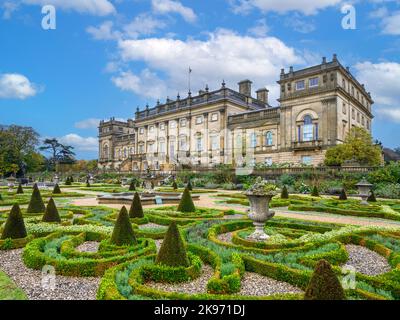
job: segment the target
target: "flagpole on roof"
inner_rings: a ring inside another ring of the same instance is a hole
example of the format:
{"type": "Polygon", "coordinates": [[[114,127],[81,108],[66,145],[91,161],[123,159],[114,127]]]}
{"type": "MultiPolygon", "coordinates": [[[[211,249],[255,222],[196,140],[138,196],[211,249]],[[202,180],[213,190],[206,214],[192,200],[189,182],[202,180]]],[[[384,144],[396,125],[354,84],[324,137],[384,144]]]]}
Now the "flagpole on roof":
{"type": "Polygon", "coordinates": [[[189,95],[191,92],[191,76],[192,70],[190,66],[189,67],[188,77],[188,81],[189,95]]]}

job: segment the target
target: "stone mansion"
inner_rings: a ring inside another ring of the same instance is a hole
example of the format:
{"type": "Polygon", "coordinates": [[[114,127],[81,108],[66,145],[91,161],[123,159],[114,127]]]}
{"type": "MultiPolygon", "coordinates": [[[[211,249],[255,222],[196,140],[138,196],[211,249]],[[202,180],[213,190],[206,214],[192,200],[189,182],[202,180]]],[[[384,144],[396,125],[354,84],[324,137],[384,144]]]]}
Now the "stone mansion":
{"type": "Polygon", "coordinates": [[[268,102],[268,91],[265,87],[256,91],[256,97],[252,97],[252,82],[248,80],[240,81],[238,91],[227,88],[224,82],[219,90],[211,91],[207,87],[195,96],[190,95],[182,100],[178,95],[176,100],[167,99],[162,105],[159,101],[152,109],[147,105],[143,111],[137,109],[134,120],[130,119],[125,123],[112,118],[108,121],[101,121],[99,127],[99,168],[124,171],[141,171],[149,169],[153,170],[170,171],[184,164],[195,166],[212,167],[218,164],[232,164],[236,166],[253,165],[260,162],[269,165],[276,163],[310,164],[317,165],[323,162],[325,153],[328,148],[343,142],[350,129],[355,126],[361,126],[370,132],[373,116],[371,110],[373,102],[370,94],[338,60],[335,54],[330,62],[324,57],[321,64],[296,71],[291,66],[288,72],[282,69],[278,83],[280,87],[279,107],[272,107],[268,102]]]}

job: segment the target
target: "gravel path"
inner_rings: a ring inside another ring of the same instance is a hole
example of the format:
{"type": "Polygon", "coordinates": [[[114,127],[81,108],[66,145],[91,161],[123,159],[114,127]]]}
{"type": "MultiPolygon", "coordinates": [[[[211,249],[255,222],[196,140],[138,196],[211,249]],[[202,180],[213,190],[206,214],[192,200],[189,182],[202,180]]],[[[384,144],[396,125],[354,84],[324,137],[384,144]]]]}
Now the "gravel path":
{"type": "Polygon", "coordinates": [[[345,246],[349,254],[349,260],[342,267],[355,267],[356,271],[366,275],[372,276],[382,274],[392,270],[388,262],[384,257],[373,251],[369,249],[362,246],[354,245],[350,244],[345,246]]]}
{"type": "Polygon", "coordinates": [[[217,235],[217,239],[224,242],[231,243],[232,241],[232,232],[227,232],[229,233],[225,233],[217,235]]]}
{"type": "Polygon", "coordinates": [[[203,265],[202,269],[202,273],[200,277],[190,282],[180,283],[175,284],[161,283],[150,281],[152,282],[146,282],[146,286],[160,290],[168,292],[174,292],[190,294],[198,294],[207,292],[207,284],[208,280],[212,277],[214,272],[212,268],[207,265],[203,265]]]}
{"type": "Polygon", "coordinates": [[[302,290],[287,283],[278,281],[261,275],[256,273],[246,272],[242,280],[242,284],[241,289],[239,294],[249,296],[266,296],[275,294],[292,293],[303,293],[302,290]]]}
{"type": "Polygon", "coordinates": [[[228,220],[241,219],[246,218],[246,215],[240,214],[235,214],[231,215],[226,215],[222,218],[228,220]]]}
{"type": "Polygon", "coordinates": [[[149,223],[145,224],[139,225],[139,229],[148,229],[153,228],[162,229],[166,229],[166,226],[161,225],[153,223],[149,223]]]}
{"type": "Polygon", "coordinates": [[[42,272],[39,270],[28,269],[23,263],[21,255],[22,253],[22,249],[16,249],[18,250],[0,251],[0,267],[18,286],[24,290],[30,300],[95,300],[100,278],[81,278],[60,276],[56,276],[55,282],[56,286],[54,290],[46,289],[42,288],[42,272]]]}
{"type": "Polygon", "coordinates": [[[95,241],[87,241],[76,247],[76,250],[80,252],[98,252],[99,247],[100,243],[95,241]]]}

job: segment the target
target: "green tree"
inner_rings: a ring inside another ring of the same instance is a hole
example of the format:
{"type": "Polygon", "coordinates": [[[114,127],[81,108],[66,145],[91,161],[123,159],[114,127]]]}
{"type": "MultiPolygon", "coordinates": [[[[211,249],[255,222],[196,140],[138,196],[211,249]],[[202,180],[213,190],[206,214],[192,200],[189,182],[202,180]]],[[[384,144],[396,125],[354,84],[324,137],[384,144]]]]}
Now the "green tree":
{"type": "Polygon", "coordinates": [[[18,204],[15,204],[12,208],[8,217],[5,223],[2,234],[1,239],[9,239],[7,238],[15,239],[19,239],[24,238],[28,235],[27,234],[22,214],[20,208],[18,204]]]}
{"type": "Polygon", "coordinates": [[[138,193],[136,191],[135,193],[132,202],[129,212],[129,217],[132,218],[143,218],[144,216],[143,210],[140,197],[138,193]]]}
{"type": "Polygon", "coordinates": [[[307,300],[344,300],[345,296],[344,291],[337,277],[333,271],[330,264],[325,260],[320,260],[317,264],[315,268],[314,272],[308,285],[306,289],[304,299],[307,300]]]}
{"type": "Polygon", "coordinates": [[[186,187],[183,193],[177,210],[180,212],[188,212],[186,213],[195,212],[196,210],[195,205],[194,205],[192,197],[188,188],[189,187],[186,187]]]}
{"type": "Polygon", "coordinates": [[[325,165],[330,166],[339,166],[343,165],[345,161],[349,160],[349,161],[353,160],[357,162],[361,165],[374,166],[380,165],[382,160],[382,152],[379,145],[374,144],[370,133],[363,128],[355,127],[351,129],[344,142],[327,150],[325,157],[325,165]]]}
{"type": "Polygon", "coordinates": [[[39,149],[42,151],[48,151],[51,155],[48,161],[50,169],[57,171],[59,169],[56,167],[60,164],[73,164],[75,161],[75,157],[74,159],[75,154],[73,151],[74,147],[61,144],[57,139],[54,138],[50,139],[44,139],[43,144],[39,149]]]}
{"type": "Polygon", "coordinates": [[[44,214],[42,220],[44,222],[56,222],[60,223],[61,221],[61,219],[57,208],[53,199],[51,197],[48,203],[44,214]]]}
{"type": "Polygon", "coordinates": [[[177,267],[181,266],[185,267],[189,267],[189,261],[186,250],[185,245],[179,231],[175,221],[172,221],[168,229],[156,259],[156,263],[168,266],[177,267]]]}
{"type": "Polygon", "coordinates": [[[137,240],[132,227],[127,210],[125,206],[123,206],[119,214],[118,214],[111,238],[111,243],[119,246],[128,245],[132,245],[137,244],[137,240]]]}

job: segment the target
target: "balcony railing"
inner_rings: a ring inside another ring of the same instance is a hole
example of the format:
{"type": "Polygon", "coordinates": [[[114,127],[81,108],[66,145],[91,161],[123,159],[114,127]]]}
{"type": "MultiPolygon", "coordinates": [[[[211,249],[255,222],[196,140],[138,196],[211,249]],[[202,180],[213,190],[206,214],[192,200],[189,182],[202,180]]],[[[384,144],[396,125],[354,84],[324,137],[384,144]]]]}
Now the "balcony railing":
{"type": "Polygon", "coordinates": [[[312,141],[297,141],[292,143],[292,148],[296,151],[310,150],[321,149],[323,144],[322,140],[314,140],[312,141]]]}

